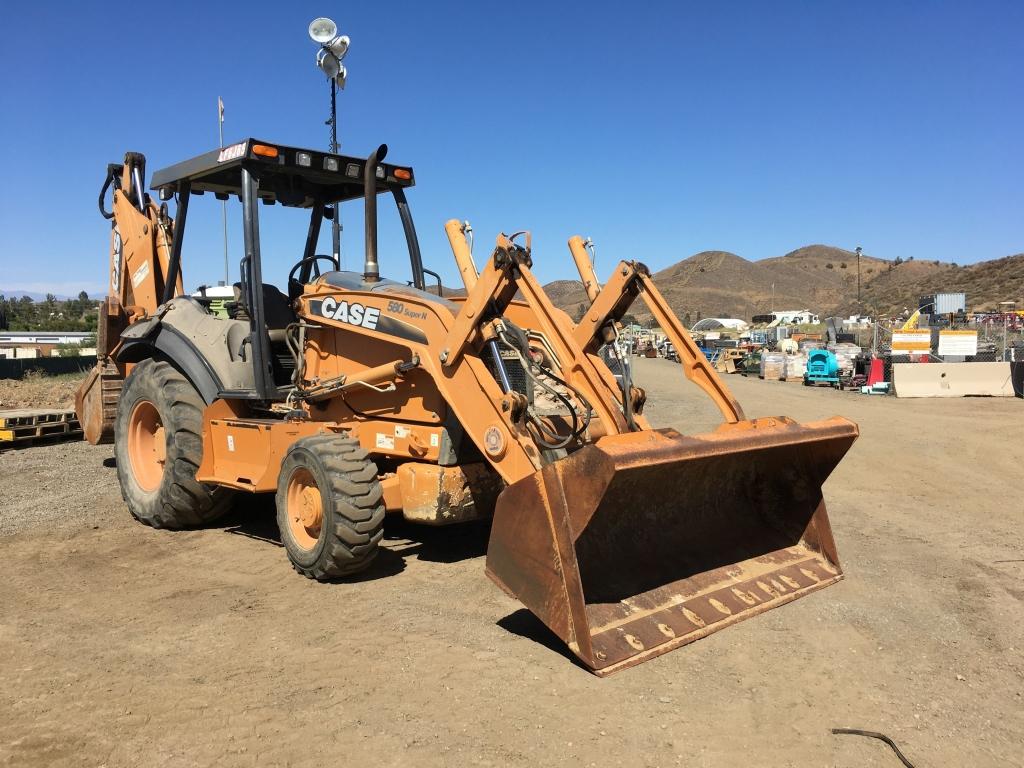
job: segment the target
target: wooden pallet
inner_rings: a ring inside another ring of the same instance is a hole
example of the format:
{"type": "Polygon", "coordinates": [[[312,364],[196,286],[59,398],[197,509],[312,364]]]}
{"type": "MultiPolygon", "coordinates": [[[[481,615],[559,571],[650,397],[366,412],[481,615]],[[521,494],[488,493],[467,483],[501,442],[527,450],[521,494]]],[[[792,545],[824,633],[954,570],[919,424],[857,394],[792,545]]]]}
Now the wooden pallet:
{"type": "Polygon", "coordinates": [[[0,448],[26,447],[42,441],[78,439],[82,438],[82,429],[73,410],[31,409],[0,411],[0,448]]]}

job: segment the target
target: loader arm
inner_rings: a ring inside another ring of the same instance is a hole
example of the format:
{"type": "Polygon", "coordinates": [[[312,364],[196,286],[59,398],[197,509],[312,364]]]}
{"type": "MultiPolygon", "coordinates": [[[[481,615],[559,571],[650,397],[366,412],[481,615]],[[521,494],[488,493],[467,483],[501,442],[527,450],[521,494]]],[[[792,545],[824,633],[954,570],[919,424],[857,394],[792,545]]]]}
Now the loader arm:
{"type": "Polygon", "coordinates": [[[598,368],[591,356],[581,348],[571,330],[559,317],[559,312],[531,272],[528,252],[516,246],[503,235],[498,238],[496,249],[466,299],[450,331],[440,354],[442,365],[450,370],[472,345],[484,339],[488,327],[485,321],[488,316],[502,315],[519,290],[533,314],[538,330],[546,336],[562,366],[562,374],[569,383],[583,392],[603,426],[606,434],[621,433],[629,430],[619,406],[616,390],[598,368]]]}
{"type": "MultiPolygon", "coordinates": [[[[744,420],[745,416],[740,405],[710,364],[655,286],[645,265],[638,262],[621,261],[617,266],[608,283],[598,291],[590,307],[578,324],[574,332],[576,343],[588,352],[593,352],[603,343],[601,329],[611,322],[618,322],[638,298],[643,300],[662,329],[678,351],[685,376],[708,394],[721,412],[726,422],[735,423],[744,420]]],[[[592,285],[597,284],[590,261],[579,238],[575,237],[570,240],[570,249],[586,286],[589,277],[592,285]],[[581,264],[589,268],[589,276],[585,271],[581,264]]]]}

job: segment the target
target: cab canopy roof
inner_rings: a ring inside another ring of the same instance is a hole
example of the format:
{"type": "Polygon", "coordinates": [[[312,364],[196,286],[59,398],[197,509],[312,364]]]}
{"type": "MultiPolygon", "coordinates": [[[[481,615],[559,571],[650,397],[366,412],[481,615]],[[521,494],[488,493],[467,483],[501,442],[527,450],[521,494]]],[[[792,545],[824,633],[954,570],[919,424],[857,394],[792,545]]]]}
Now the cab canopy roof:
{"type": "MultiPolygon", "coordinates": [[[[167,199],[189,186],[192,194],[214,193],[218,199],[241,195],[243,168],[258,180],[260,199],[267,203],[279,203],[286,206],[308,208],[314,205],[360,198],[364,195],[363,175],[366,159],[286,146],[251,138],[215,150],[155,172],[152,177],[151,188],[160,194],[161,199],[167,199]]],[[[379,163],[376,170],[377,192],[413,186],[414,176],[410,167],[379,163]]]]}

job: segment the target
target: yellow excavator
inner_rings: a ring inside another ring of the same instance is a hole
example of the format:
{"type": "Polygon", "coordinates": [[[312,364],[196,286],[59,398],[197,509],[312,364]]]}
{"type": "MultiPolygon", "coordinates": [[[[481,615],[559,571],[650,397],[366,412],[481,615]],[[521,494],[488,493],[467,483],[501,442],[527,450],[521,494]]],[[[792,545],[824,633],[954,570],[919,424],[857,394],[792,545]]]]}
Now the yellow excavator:
{"type": "Polygon", "coordinates": [[[858,435],[857,426],[841,417],[805,425],[780,417],[749,419],[655,287],[643,263],[623,259],[602,287],[579,237],[568,242],[590,302],[578,325],[553,305],[534,275],[530,234],[501,235],[478,272],[463,229],[454,219],[445,226],[467,295],[445,298],[435,273],[424,267],[406,193],[415,181],[412,167],[387,163],[384,145],[365,157],[332,154],[250,138],[158,171],[145,192],[145,159],[135,152],[108,169],[99,207],[111,220],[110,293],[101,308],[98,364],[77,395],[78,414],[90,442],[114,441],[121,492],[133,517],[153,527],[182,528],[206,524],[222,516],[239,494],[274,493],[282,545],[296,571],[326,582],[371,568],[388,512],[431,526],[492,517],[485,573],[540,618],[594,673],[605,676],[833,583],[842,577],[821,486],[858,435]],[[615,377],[600,355],[616,339],[618,324],[636,300],[644,302],[680,355],[680,371],[715,401],[724,423],[711,433],[691,435],[652,426],[644,415],[645,395],[625,365],[615,377]],[[241,279],[228,302],[183,293],[181,272],[183,240],[190,199],[203,194],[238,201],[242,227],[241,279]],[[307,239],[281,288],[263,281],[260,216],[296,208],[309,216],[307,239]],[[321,226],[339,203],[363,202],[366,255],[361,271],[343,271],[333,258],[315,253],[321,226]],[[405,237],[411,280],[383,278],[378,261],[377,206],[381,195],[393,198],[405,237]]]}

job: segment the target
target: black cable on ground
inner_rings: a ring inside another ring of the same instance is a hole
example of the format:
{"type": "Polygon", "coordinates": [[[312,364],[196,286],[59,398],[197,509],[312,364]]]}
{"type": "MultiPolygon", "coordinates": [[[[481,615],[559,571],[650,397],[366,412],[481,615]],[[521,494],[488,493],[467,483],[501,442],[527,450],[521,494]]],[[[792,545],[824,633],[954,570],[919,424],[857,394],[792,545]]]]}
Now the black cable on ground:
{"type": "Polygon", "coordinates": [[[914,768],[913,764],[906,758],[892,739],[882,733],[860,729],[848,728],[831,728],[832,734],[846,734],[859,735],[877,739],[882,741],[890,746],[898,758],[906,768],[914,768]]]}

